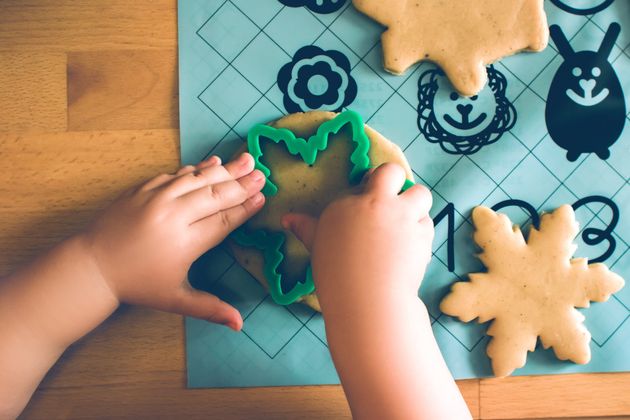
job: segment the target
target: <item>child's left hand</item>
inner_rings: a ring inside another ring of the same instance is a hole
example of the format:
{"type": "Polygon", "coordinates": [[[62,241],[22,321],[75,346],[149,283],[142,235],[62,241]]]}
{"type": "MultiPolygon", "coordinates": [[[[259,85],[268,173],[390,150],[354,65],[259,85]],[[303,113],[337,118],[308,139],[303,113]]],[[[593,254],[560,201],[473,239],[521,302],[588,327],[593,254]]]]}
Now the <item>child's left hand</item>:
{"type": "Polygon", "coordinates": [[[161,175],[124,194],[81,236],[105,281],[119,301],[177,313],[222,324],[239,331],[243,322],[239,312],[233,307],[210,294],[193,289],[187,280],[187,272],[194,260],[211,248],[217,245],[231,232],[260,210],[264,203],[264,195],[260,192],[265,182],[265,176],[255,168],[251,155],[245,153],[235,160],[222,166],[219,158],[214,157],[196,166],[186,166],[173,175],[161,175]]]}

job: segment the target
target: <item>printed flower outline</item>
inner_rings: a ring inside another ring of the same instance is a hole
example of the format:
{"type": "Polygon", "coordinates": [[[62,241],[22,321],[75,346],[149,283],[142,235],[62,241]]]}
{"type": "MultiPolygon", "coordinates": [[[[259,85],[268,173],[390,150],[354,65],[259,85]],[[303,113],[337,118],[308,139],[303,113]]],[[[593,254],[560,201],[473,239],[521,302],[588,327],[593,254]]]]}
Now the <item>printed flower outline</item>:
{"type": "Polygon", "coordinates": [[[323,110],[338,112],[352,103],[357,95],[357,83],[351,75],[351,67],[348,58],[340,52],[335,50],[326,51],[316,46],[306,46],[299,49],[293,57],[292,61],[283,66],[278,74],[277,83],[284,96],[283,104],[289,113],[323,110]]]}
{"type": "Polygon", "coordinates": [[[342,8],[345,4],[347,0],[278,0],[283,4],[290,7],[305,7],[316,13],[325,14],[333,13],[342,8]]]}

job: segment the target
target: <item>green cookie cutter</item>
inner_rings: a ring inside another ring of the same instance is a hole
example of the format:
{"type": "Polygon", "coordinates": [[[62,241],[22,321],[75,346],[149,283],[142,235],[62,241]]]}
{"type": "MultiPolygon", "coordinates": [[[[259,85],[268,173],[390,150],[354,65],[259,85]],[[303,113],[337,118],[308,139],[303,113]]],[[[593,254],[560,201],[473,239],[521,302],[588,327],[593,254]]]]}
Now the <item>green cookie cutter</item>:
{"type": "MultiPolygon", "coordinates": [[[[369,150],[370,142],[365,131],[363,120],[359,114],[349,110],[339,114],[333,119],[322,123],[315,134],[308,139],[299,138],[291,131],[285,128],[276,128],[262,124],[256,125],[249,131],[247,143],[249,152],[255,160],[255,168],[261,171],[266,177],[266,183],[262,190],[263,194],[268,197],[277,194],[278,188],[271,179],[271,169],[262,162],[263,153],[261,147],[261,139],[269,140],[277,144],[283,143],[292,155],[301,157],[306,164],[313,165],[316,161],[318,152],[327,149],[330,136],[336,134],[344,127],[349,125],[352,131],[352,142],[357,144],[350,157],[352,165],[349,178],[351,184],[358,184],[364,175],[370,168],[369,150]]],[[[302,297],[311,293],[315,290],[312,274],[311,264],[308,265],[304,281],[298,281],[292,289],[285,293],[282,289],[282,274],[278,269],[285,257],[282,248],[286,240],[285,231],[269,231],[264,229],[248,230],[245,226],[236,230],[231,236],[234,241],[242,246],[255,248],[263,252],[264,262],[264,273],[268,283],[271,296],[276,303],[282,305],[290,305],[302,297]]],[[[414,185],[412,181],[406,180],[403,191],[414,185]]]]}

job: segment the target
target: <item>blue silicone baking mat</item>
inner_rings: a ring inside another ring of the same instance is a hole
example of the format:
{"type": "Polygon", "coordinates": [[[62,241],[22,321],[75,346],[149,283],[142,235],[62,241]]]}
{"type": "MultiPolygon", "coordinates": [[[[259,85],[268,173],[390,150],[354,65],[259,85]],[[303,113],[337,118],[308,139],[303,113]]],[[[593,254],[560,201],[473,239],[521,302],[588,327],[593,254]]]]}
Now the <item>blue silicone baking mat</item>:
{"type": "MultiPolygon", "coordinates": [[[[196,163],[211,153],[227,157],[241,145],[250,127],[295,111],[352,109],[362,114],[366,122],[403,148],[418,180],[433,189],[436,232],[433,258],[420,291],[432,317],[434,331],[452,373],[459,379],[492,375],[485,351],[488,339],[484,334],[487,325],[463,324],[439,312],[438,305],[451,283],[481,268],[472,239],[471,209],[479,204],[503,208],[515,223],[527,225],[533,211],[549,211],[564,203],[574,204],[581,228],[576,255],[603,262],[630,281],[630,185],[630,129],[628,99],[630,92],[630,2],[626,0],[548,0],[545,5],[549,22],[559,26],[548,48],[539,54],[517,54],[488,67],[489,84],[476,98],[459,98],[433,64],[421,63],[402,76],[393,76],[382,70],[381,27],[358,12],[345,0],[183,0],[179,2],[181,159],[183,164],[196,163]]],[[[191,281],[238,307],[245,320],[242,334],[194,318],[185,320],[189,387],[211,387],[327,384],[339,382],[328,352],[322,317],[303,305],[276,306],[263,288],[220,247],[204,256],[190,271],[191,281]]],[[[629,285],[610,300],[583,310],[592,336],[592,361],[585,366],[555,360],[551,351],[539,349],[529,355],[526,367],[515,372],[520,375],[580,372],[630,371],[630,289],[629,285]]]]}

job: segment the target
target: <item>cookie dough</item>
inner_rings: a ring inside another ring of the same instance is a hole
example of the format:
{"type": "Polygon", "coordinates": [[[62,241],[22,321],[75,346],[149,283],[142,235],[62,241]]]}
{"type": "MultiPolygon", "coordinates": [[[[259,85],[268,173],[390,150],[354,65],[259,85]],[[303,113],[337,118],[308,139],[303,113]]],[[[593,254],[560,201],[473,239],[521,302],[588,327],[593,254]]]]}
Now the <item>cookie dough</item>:
{"type": "MultiPolygon", "coordinates": [[[[355,188],[349,181],[350,163],[350,156],[353,146],[348,132],[343,129],[331,137],[327,148],[319,152],[315,164],[310,166],[301,159],[289,153],[284,145],[265,142],[262,150],[265,161],[273,163],[272,181],[278,188],[278,194],[268,197],[265,207],[257,215],[248,222],[248,228],[275,231],[284,231],[280,222],[283,215],[290,212],[301,212],[317,217],[330,202],[355,188]]],[[[369,156],[371,165],[376,166],[386,162],[396,162],[405,169],[408,179],[413,179],[412,171],[400,148],[366,125],[365,130],[370,142],[369,156]]],[[[337,113],[317,111],[312,112],[292,114],[270,124],[272,127],[289,129],[298,137],[307,139],[315,133],[321,124],[336,117],[337,113]]],[[[287,232],[284,253],[286,257],[279,268],[292,284],[304,278],[309,261],[309,254],[300,241],[291,232],[287,232]]],[[[263,285],[267,286],[267,280],[264,273],[264,260],[262,252],[254,248],[240,246],[230,239],[229,246],[237,262],[255,277],[263,285]]],[[[315,293],[303,297],[301,301],[316,310],[321,310],[315,293]]],[[[236,155],[246,151],[246,144],[236,155]]]]}
{"type": "Polygon", "coordinates": [[[418,61],[431,60],[441,67],[456,90],[464,96],[473,96],[481,91],[487,80],[485,66],[501,58],[523,50],[540,51],[547,46],[549,34],[546,17],[543,7],[543,0],[397,0],[352,0],[358,10],[387,27],[382,37],[385,70],[395,74],[401,74],[418,61]]]}
{"type": "Polygon", "coordinates": [[[513,227],[508,217],[485,207],[477,207],[473,212],[473,220],[476,230],[473,238],[482,250],[479,258],[487,268],[487,273],[473,273],[469,275],[470,281],[454,283],[451,291],[441,303],[440,308],[445,314],[457,317],[465,323],[477,318],[479,323],[492,320],[486,334],[492,337],[487,348],[495,376],[502,377],[525,365],[528,350],[533,352],[539,337],[544,348],[552,347],[557,358],[581,364],[589,363],[591,355],[589,347],[591,336],[584,324],[584,316],[574,308],[588,308],[590,301],[603,302],[624,286],[624,280],[601,263],[589,265],[585,258],[572,258],[577,246],[572,242],[580,230],[572,207],[565,204],[551,213],[542,215],[539,229],[531,228],[527,242],[518,227],[513,227]]]}

